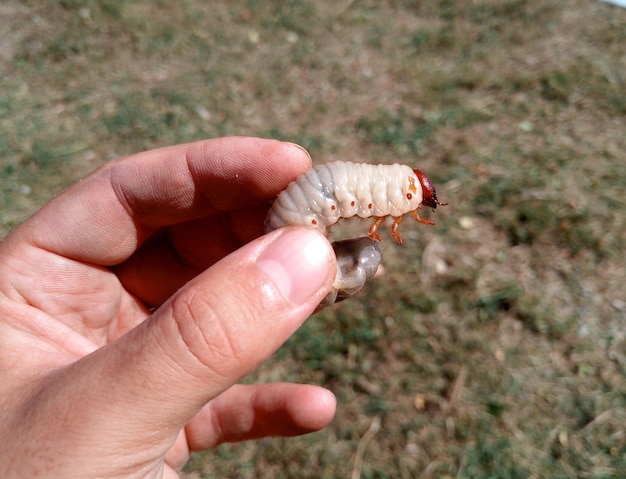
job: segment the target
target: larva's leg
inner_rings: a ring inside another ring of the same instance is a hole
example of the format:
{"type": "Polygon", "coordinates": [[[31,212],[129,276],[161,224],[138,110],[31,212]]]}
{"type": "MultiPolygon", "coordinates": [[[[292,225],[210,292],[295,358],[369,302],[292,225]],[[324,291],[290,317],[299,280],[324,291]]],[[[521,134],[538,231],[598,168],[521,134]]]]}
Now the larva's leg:
{"type": "Polygon", "coordinates": [[[420,217],[418,213],[418,210],[413,210],[415,211],[411,211],[411,213],[415,220],[419,222],[427,225],[434,226],[436,223],[430,220],[423,218],[420,217]]]}
{"type": "Polygon", "coordinates": [[[397,216],[391,226],[391,232],[393,237],[397,242],[400,245],[404,244],[402,239],[397,231],[399,225],[403,219],[403,216],[397,216]]]}
{"type": "Polygon", "coordinates": [[[378,241],[382,241],[381,237],[380,236],[377,231],[380,226],[386,217],[380,217],[375,220],[375,221],[370,228],[368,232],[369,237],[378,241]]]}

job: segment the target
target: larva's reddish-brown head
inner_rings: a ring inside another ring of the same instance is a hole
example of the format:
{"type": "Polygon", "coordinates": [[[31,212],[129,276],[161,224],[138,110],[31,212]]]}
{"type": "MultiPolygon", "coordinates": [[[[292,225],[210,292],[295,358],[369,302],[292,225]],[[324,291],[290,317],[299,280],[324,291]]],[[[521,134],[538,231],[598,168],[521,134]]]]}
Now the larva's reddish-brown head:
{"type": "Polygon", "coordinates": [[[428,176],[420,170],[415,169],[413,170],[419,181],[422,188],[422,192],[423,196],[422,203],[426,206],[430,207],[434,210],[437,206],[445,206],[449,203],[442,203],[438,200],[435,188],[432,182],[428,176]]]}

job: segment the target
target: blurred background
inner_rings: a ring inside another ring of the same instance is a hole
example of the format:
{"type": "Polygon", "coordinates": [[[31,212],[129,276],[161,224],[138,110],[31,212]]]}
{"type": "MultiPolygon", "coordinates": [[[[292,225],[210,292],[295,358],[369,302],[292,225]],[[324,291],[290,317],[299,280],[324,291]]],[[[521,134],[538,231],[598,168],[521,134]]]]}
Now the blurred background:
{"type": "Polygon", "coordinates": [[[0,236],[4,236],[55,193],[111,158],[161,146],[226,135],[252,135],[293,141],[307,147],[316,162],[345,160],[380,163],[402,162],[425,171],[437,186],[440,200],[451,204],[429,217],[438,223],[433,229],[407,219],[400,227],[405,244],[399,248],[383,227],[384,268],[359,296],[311,318],[279,352],[245,381],[307,381],[330,388],[338,397],[338,414],[329,429],[304,437],[229,444],[191,458],[185,478],[609,478],[626,477],[626,207],[626,9],[594,0],[279,1],[172,1],[60,0],[53,2],[5,0],[0,4],[0,236]]]}

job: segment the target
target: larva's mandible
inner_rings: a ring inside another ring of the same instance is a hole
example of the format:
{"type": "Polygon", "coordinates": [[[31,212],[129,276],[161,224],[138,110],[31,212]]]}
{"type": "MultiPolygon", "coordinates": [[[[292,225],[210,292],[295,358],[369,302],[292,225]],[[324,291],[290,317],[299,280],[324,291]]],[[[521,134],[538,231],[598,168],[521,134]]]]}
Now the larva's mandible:
{"type": "Polygon", "coordinates": [[[298,177],[277,197],[266,219],[266,232],[289,225],[302,225],[314,227],[328,234],[329,228],[341,219],[356,216],[363,218],[376,217],[368,233],[371,238],[381,241],[377,229],[388,215],[395,218],[391,228],[392,234],[399,244],[404,243],[397,231],[404,214],[411,213],[416,220],[425,224],[434,225],[431,221],[419,217],[418,210],[424,205],[434,209],[438,205],[445,205],[438,201],[434,186],[428,177],[422,172],[401,164],[385,165],[376,165],[338,161],[317,166],[298,177]]]}

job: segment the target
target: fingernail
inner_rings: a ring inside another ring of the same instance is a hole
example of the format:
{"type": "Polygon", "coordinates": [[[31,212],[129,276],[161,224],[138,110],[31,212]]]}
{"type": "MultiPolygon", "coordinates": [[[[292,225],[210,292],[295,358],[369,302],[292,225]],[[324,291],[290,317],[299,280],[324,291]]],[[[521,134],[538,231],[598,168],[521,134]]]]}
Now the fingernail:
{"type": "Polygon", "coordinates": [[[288,145],[296,148],[302,152],[303,152],[310,158],[311,158],[309,153],[305,148],[300,145],[296,143],[290,142],[284,142],[288,145]]]}
{"type": "Polygon", "coordinates": [[[318,233],[312,230],[302,229],[294,229],[286,231],[275,239],[261,254],[257,260],[257,265],[274,283],[285,299],[294,304],[301,304],[318,291],[327,278],[329,265],[332,264],[328,242],[318,233]]]}

